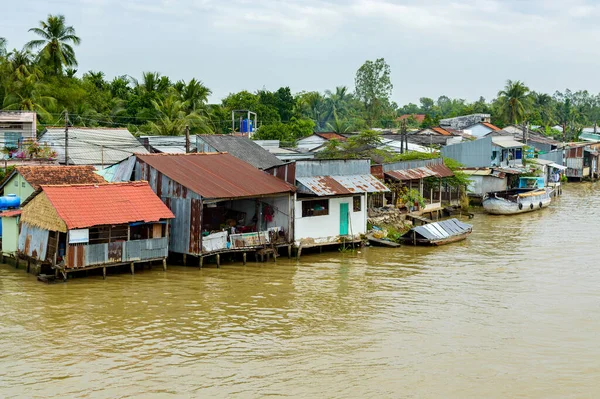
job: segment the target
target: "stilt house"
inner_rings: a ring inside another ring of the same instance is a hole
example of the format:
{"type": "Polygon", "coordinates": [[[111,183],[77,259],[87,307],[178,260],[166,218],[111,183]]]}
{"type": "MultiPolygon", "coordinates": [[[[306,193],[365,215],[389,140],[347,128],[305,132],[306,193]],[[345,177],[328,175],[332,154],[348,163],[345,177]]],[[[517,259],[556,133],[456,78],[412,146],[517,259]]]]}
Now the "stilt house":
{"type": "Polygon", "coordinates": [[[214,255],[225,253],[240,252],[255,252],[269,247],[274,251],[277,247],[286,246],[290,251],[293,237],[293,200],[294,186],[261,171],[249,164],[227,153],[194,153],[190,154],[160,154],[138,155],[135,175],[137,179],[147,180],[154,191],[175,214],[171,230],[170,251],[183,255],[185,264],[188,255],[198,256],[201,263],[204,257],[214,255]]]}
{"type": "Polygon", "coordinates": [[[168,253],[168,222],[174,216],[153,192],[147,182],[130,182],[125,183],[49,186],[42,185],[23,206],[21,216],[18,249],[21,256],[39,265],[43,264],[55,266],[64,272],[127,264],[142,262],[160,260],[164,263],[168,253]]]}

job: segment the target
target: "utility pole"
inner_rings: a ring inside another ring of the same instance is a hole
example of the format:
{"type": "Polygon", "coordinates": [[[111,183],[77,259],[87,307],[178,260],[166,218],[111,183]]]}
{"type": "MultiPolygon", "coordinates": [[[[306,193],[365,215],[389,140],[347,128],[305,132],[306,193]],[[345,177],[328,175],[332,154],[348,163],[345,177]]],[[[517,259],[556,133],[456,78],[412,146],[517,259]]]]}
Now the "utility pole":
{"type": "Polygon", "coordinates": [[[68,154],[68,126],[69,122],[68,117],[68,110],[65,110],[65,165],[67,166],[69,165],[68,154]]]}
{"type": "Polygon", "coordinates": [[[185,152],[188,153],[190,152],[190,140],[189,127],[187,124],[185,127],[185,152]]]}
{"type": "Polygon", "coordinates": [[[103,145],[100,145],[101,155],[101,166],[103,170],[104,168],[104,160],[103,149],[103,145]]]}
{"type": "Polygon", "coordinates": [[[522,124],[523,136],[523,140],[526,146],[528,143],[528,130],[527,125],[525,119],[522,124]]]}

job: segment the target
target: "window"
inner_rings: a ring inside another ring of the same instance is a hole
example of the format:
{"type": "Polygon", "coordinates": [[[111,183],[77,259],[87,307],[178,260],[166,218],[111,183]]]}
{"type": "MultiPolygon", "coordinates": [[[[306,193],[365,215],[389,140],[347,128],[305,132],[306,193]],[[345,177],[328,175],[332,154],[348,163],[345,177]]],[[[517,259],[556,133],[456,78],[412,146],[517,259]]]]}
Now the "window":
{"type": "Polygon", "coordinates": [[[326,199],[322,200],[316,200],[302,201],[302,217],[318,216],[327,215],[329,214],[329,200],[326,199]]]}
{"type": "Polygon", "coordinates": [[[25,182],[22,182],[22,186],[24,189],[25,185],[25,182]]]}
{"type": "Polygon", "coordinates": [[[353,199],[353,211],[356,212],[360,212],[361,210],[361,196],[354,196],[353,199]]]}
{"type": "Polygon", "coordinates": [[[14,186],[17,187],[18,187],[18,182],[16,179],[14,182],[14,186]]]}

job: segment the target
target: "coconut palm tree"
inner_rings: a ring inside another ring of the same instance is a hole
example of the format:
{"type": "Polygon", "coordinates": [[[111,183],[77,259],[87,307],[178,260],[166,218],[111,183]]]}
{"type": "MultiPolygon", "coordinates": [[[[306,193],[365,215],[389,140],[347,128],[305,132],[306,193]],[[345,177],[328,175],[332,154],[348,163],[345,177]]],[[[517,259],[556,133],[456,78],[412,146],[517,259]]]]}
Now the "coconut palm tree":
{"type": "Polygon", "coordinates": [[[350,126],[348,122],[346,120],[342,119],[339,118],[336,110],[334,108],[333,113],[333,119],[332,121],[327,123],[327,128],[330,130],[339,134],[346,133],[350,130],[350,126]]]}
{"type": "Polygon", "coordinates": [[[185,107],[190,111],[196,111],[204,108],[208,100],[208,96],[213,92],[201,82],[193,78],[187,84],[182,80],[178,81],[174,86],[174,88],[185,107]]]}
{"type": "Polygon", "coordinates": [[[213,132],[209,124],[208,118],[200,113],[194,112],[188,113],[184,103],[178,99],[174,94],[162,100],[153,100],[152,102],[154,109],[158,115],[158,120],[147,123],[150,129],[150,133],[154,135],[162,135],[175,136],[184,134],[186,124],[195,133],[203,133],[212,134],[213,132]]]}
{"type": "Polygon", "coordinates": [[[498,99],[501,112],[503,116],[508,124],[518,124],[524,120],[526,115],[530,108],[532,101],[529,88],[522,82],[517,80],[518,81],[507,80],[506,84],[504,89],[498,92],[498,99]]]}
{"type": "Polygon", "coordinates": [[[0,57],[2,57],[6,56],[7,52],[6,48],[7,42],[6,38],[2,37],[0,37],[0,57]]]}
{"type": "Polygon", "coordinates": [[[9,95],[4,99],[3,108],[10,110],[22,110],[35,111],[38,115],[46,120],[51,120],[51,116],[47,110],[48,107],[52,106],[56,103],[56,99],[52,97],[44,95],[44,87],[36,74],[31,74],[27,76],[19,79],[12,85],[9,95]]]}
{"type": "Polygon", "coordinates": [[[46,22],[41,20],[39,26],[28,30],[34,33],[41,37],[41,39],[33,40],[26,44],[26,49],[36,49],[41,48],[39,55],[39,59],[48,66],[53,73],[57,75],[62,74],[63,67],[72,67],[78,65],[72,45],[80,45],[81,39],[76,34],[74,28],[65,24],[65,17],[62,15],[48,15],[46,22]]]}

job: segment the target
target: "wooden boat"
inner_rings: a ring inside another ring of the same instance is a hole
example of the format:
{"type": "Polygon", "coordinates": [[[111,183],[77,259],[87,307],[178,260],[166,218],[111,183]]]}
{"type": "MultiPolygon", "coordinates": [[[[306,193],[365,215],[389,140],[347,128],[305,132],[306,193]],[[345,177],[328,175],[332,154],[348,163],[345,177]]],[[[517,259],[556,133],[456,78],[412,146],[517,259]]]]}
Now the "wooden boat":
{"type": "Polygon", "coordinates": [[[542,209],[550,205],[551,201],[552,188],[546,188],[544,185],[544,177],[519,177],[519,188],[509,190],[486,193],[483,199],[482,205],[485,211],[491,214],[508,215],[529,212],[542,209]]]}
{"type": "Polygon", "coordinates": [[[455,218],[414,227],[401,237],[403,242],[407,244],[418,245],[432,245],[439,246],[463,240],[472,232],[472,225],[464,223],[455,218]]]}
{"type": "Polygon", "coordinates": [[[546,188],[539,188],[537,189],[517,189],[487,193],[484,197],[482,204],[485,211],[491,214],[504,215],[518,214],[542,209],[550,205],[552,189],[546,188]]]}
{"type": "Polygon", "coordinates": [[[367,234],[367,238],[370,244],[374,246],[395,247],[399,247],[402,246],[398,243],[384,239],[380,239],[376,238],[371,234],[367,234]]]}

